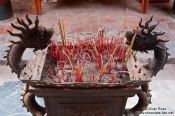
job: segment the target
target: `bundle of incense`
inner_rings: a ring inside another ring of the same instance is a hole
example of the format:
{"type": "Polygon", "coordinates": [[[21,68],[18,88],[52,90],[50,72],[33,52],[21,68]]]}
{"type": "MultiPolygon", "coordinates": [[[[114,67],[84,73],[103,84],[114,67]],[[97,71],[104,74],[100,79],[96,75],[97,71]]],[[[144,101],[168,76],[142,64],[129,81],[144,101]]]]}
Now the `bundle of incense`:
{"type": "Polygon", "coordinates": [[[65,33],[63,20],[59,20],[58,24],[59,26],[61,36],[63,47],[66,47],[66,42],[65,33]]]}

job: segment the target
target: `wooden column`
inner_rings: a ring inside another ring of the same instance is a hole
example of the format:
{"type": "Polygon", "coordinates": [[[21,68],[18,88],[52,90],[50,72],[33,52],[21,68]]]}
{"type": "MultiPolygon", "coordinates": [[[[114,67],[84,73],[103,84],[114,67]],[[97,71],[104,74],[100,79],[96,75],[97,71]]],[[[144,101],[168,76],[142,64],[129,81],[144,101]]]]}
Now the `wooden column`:
{"type": "Polygon", "coordinates": [[[173,7],[173,14],[175,14],[175,0],[174,0],[173,7]]]}
{"type": "Polygon", "coordinates": [[[149,2],[149,0],[142,0],[141,7],[141,13],[147,13],[149,2]]]}
{"type": "Polygon", "coordinates": [[[35,6],[35,11],[36,15],[40,15],[42,13],[41,0],[34,0],[35,6]]]}
{"type": "Polygon", "coordinates": [[[0,5],[7,3],[9,0],[0,0],[0,5]]]}

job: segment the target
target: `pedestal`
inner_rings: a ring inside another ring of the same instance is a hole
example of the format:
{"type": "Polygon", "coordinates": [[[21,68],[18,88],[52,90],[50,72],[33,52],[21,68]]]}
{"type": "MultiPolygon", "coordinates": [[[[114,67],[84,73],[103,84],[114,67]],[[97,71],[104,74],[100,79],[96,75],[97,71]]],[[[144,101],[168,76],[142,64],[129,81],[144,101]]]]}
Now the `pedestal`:
{"type": "Polygon", "coordinates": [[[36,88],[30,89],[30,92],[36,95],[36,96],[44,98],[46,108],[47,116],[123,116],[125,109],[126,102],[128,97],[131,97],[135,95],[141,89],[134,87],[136,88],[109,88],[89,89],[80,89],[76,88],[72,89],[68,89],[48,88],[36,88]]]}

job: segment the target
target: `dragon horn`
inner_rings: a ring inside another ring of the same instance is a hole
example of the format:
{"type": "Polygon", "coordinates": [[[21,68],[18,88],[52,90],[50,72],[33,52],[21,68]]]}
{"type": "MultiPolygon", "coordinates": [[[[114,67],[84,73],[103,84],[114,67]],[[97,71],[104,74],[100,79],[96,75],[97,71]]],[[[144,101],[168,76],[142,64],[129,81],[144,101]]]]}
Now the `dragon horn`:
{"type": "Polygon", "coordinates": [[[168,42],[170,40],[164,40],[158,39],[158,41],[163,42],[168,42]]]}
{"type": "Polygon", "coordinates": [[[19,19],[17,16],[17,22],[21,25],[25,27],[25,29],[29,29],[28,25],[22,20],[24,19],[19,19]]]}
{"type": "Polygon", "coordinates": [[[31,20],[28,16],[28,14],[26,14],[26,20],[28,21],[28,25],[29,25],[33,24],[31,20]]]}
{"type": "Polygon", "coordinates": [[[24,34],[25,30],[25,29],[21,27],[17,26],[12,23],[11,22],[11,26],[16,29],[22,31],[24,34]]]}
{"type": "Polygon", "coordinates": [[[10,32],[12,31],[7,30],[8,33],[13,36],[18,36],[16,37],[22,38],[22,35],[20,34],[10,32]]]}
{"type": "Polygon", "coordinates": [[[164,35],[166,33],[164,32],[152,32],[157,36],[164,35]]]}
{"type": "Polygon", "coordinates": [[[145,27],[142,25],[142,18],[141,18],[139,23],[139,27],[141,28],[145,27]]]}
{"type": "Polygon", "coordinates": [[[159,22],[156,24],[151,26],[148,30],[148,32],[150,32],[154,30],[159,23],[159,22]]]}
{"type": "Polygon", "coordinates": [[[152,15],[151,18],[145,23],[145,27],[148,28],[149,28],[149,23],[152,21],[153,17],[152,15]]]}
{"type": "Polygon", "coordinates": [[[139,27],[142,28],[141,32],[144,36],[146,33],[144,31],[145,28],[146,30],[145,26],[142,25],[142,18],[141,18],[139,23],[139,27]]]}
{"type": "Polygon", "coordinates": [[[37,29],[39,24],[39,20],[37,15],[36,17],[35,24],[35,28],[37,29]]]}

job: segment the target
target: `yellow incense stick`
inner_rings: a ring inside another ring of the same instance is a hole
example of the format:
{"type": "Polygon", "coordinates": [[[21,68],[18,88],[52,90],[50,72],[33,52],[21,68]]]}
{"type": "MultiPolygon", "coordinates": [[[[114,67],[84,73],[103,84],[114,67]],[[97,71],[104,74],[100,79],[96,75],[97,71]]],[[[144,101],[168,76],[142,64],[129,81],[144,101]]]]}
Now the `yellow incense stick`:
{"type": "Polygon", "coordinates": [[[59,26],[61,36],[63,47],[66,47],[66,40],[65,36],[64,25],[63,20],[59,20],[58,24],[59,26]]]}
{"type": "Polygon", "coordinates": [[[128,61],[131,54],[132,47],[133,47],[136,35],[136,33],[135,33],[132,38],[128,51],[128,55],[126,55],[126,62],[125,63],[127,63],[127,61],[128,61]]]}
{"type": "MultiPolygon", "coordinates": [[[[122,56],[124,56],[125,49],[123,48],[125,48],[124,39],[124,33],[126,29],[127,17],[128,11],[128,7],[124,12],[124,18],[123,23],[123,27],[122,40],[122,56]]],[[[124,63],[124,58],[122,58],[122,63],[124,63]]]]}
{"type": "Polygon", "coordinates": [[[64,40],[65,46],[66,44],[65,32],[64,23],[62,19],[61,25],[62,23],[62,28],[64,40]]]}

